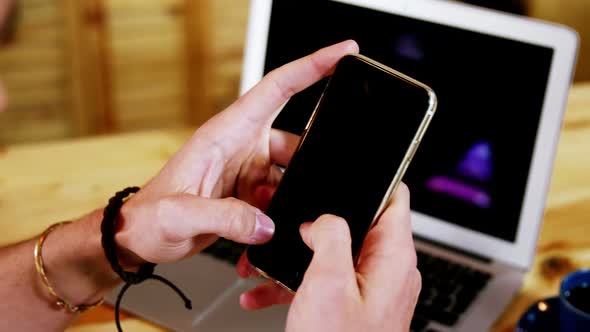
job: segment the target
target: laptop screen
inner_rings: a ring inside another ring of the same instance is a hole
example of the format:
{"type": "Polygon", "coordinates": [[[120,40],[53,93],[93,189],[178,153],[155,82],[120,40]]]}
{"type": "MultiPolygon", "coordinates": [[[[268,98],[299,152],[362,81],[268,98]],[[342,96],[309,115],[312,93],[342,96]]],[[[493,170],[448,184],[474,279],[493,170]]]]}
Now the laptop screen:
{"type": "MultiPolygon", "coordinates": [[[[553,54],[552,49],[516,41],[326,0],[282,0],[273,2],[264,73],[328,45],[352,38],[357,41],[363,54],[417,79],[433,88],[439,100],[437,112],[404,178],[411,191],[413,210],[462,227],[514,243],[553,54]]],[[[274,122],[273,127],[301,134],[325,86],[324,80],[293,97],[274,122]]],[[[392,116],[392,130],[396,127],[392,116]]],[[[395,116],[404,116],[402,112],[395,116]]]]}

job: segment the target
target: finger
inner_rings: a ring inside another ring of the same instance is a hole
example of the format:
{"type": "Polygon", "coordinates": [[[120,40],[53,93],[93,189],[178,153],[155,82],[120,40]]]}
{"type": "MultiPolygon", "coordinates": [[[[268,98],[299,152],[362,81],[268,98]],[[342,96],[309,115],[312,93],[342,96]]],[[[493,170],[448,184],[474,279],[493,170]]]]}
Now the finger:
{"type": "MultiPolygon", "coordinates": [[[[378,287],[397,287],[408,284],[413,276],[412,272],[416,266],[416,254],[414,246],[410,221],[410,202],[409,191],[406,185],[402,183],[395,192],[391,202],[378,221],[377,225],[370,230],[363,244],[359,259],[358,271],[366,281],[365,285],[376,287],[374,292],[379,292],[378,287]]],[[[416,294],[409,294],[410,299],[416,294]]]]}
{"type": "Polygon", "coordinates": [[[338,61],[345,55],[358,52],[358,45],[353,41],[349,40],[322,49],[310,55],[294,61],[274,70],[267,75],[253,88],[240,99],[234,110],[239,117],[246,116],[250,121],[261,124],[270,124],[278,112],[279,108],[292,96],[310,86],[321,79],[331,74],[338,61]]]}
{"type": "Polygon", "coordinates": [[[268,241],[274,233],[274,224],[271,219],[256,208],[244,202],[234,198],[216,199],[209,199],[187,194],[180,194],[158,201],[156,214],[158,221],[160,234],[163,239],[172,243],[180,242],[204,234],[214,234],[237,242],[249,244],[258,244],[268,241]]]}
{"type": "MultiPolygon", "coordinates": [[[[305,243],[307,244],[307,241],[312,241],[308,239],[310,235],[309,233],[309,229],[313,224],[313,222],[305,222],[300,225],[300,233],[305,243]]],[[[309,247],[309,244],[308,245],[309,247]]]]}
{"type": "Polygon", "coordinates": [[[271,187],[272,187],[272,192],[274,195],[274,191],[279,184],[282,178],[284,173],[278,165],[272,164],[268,172],[266,183],[271,187]]]}
{"type": "Polygon", "coordinates": [[[390,241],[385,241],[379,242],[379,249],[385,251],[392,248],[396,249],[400,246],[407,248],[411,247],[412,251],[414,251],[410,211],[410,194],[409,189],[404,182],[400,183],[386,209],[378,221],[376,226],[380,232],[391,235],[390,241]]]}
{"type": "Polygon", "coordinates": [[[286,167],[289,163],[298,145],[300,140],[300,136],[281,130],[273,129],[270,133],[270,158],[272,162],[280,165],[286,167]]]}
{"type": "Polygon", "coordinates": [[[318,283],[322,289],[324,293],[332,291],[344,293],[353,291],[357,288],[356,278],[352,256],[350,232],[346,221],[341,218],[330,215],[323,215],[319,219],[312,223],[306,223],[301,226],[300,230],[303,240],[314,252],[312,260],[305,274],[302,286],[308,283],[318,283]]]}
{"type": "Polygon", "coordinates": [[[293,299],[293,295],[285,289],[279,286],[272,281],[268,281],[259,285],[255,288],[244,293],[240,297],[240,303],[241,307],[247,310],[256,310],[266,308],[273,305],[280,304],[290,304],[293,299]]]}
{"type": "Polygon", "coordinates": [[[276,185],[272,185],[268,184],[264,184],[257,187],[254,191],[254,200],[253,204],[258,208],[263,211],[267,210],[275,191],[278,184],[278,180],[276,185]]]}
{"type": "Polygon", "coordinates": [[[241,256],[237,264],[236,265],[236,270],[238,275],[242,278],[258,277],[259,275],[249,262],[246,253],[244,252],[241,256]]]}

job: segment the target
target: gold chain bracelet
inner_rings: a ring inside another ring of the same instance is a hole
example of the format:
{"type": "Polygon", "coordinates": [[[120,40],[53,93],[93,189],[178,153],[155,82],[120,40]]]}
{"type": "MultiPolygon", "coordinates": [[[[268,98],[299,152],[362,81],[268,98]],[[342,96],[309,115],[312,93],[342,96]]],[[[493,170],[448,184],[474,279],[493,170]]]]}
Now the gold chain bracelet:
{"type": "Polygon", "coordinates": [[[42,233],[37,242],[34,251],[34,257],[37,271],[45,287],[51,296],[55,298],[57,307],[58,306],[65,309],[71,313],[79,313],[101,304],[104,298],[93,304],[85,305],[73,305],[58,295],[50,284],[45,272],[42,256],[42,250],[43,244],[48,235],[55,229],[60,226],[70,223],[69,221],[54,224],[49,227],[42,233]]]}

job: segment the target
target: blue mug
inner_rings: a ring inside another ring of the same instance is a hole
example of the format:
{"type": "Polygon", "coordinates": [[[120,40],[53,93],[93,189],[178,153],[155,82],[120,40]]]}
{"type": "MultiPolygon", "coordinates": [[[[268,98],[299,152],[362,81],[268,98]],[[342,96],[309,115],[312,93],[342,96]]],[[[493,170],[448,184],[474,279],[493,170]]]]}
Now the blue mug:
{"type": "Polygon", "coordinates": [[[561,281],[559,295],[538,301],[529,307],[527,311],[522,315],[515,330],[517,332],[590,332],[590,269],[586,269],[572,272],[561,281]]]}
{"type": "Polygon", "coordinates": [[[578,331],[590,331],[590,269],[585,269],[574,272],[566,276],[562,281],[560,286],[559,303],[559,319],[561,332],[578,331]]]}

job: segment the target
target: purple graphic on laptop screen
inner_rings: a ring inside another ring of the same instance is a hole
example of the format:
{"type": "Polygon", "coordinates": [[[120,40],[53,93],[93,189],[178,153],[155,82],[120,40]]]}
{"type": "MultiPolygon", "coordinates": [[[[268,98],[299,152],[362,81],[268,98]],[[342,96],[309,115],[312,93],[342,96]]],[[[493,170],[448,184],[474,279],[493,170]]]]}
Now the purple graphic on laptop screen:
{"type": "Polygon", "coordinates": [[[480,142],[473,145],[468,151],[464,159],[458,164],[457,173],[465,177],[483,182],[490,182],[492,175],[492,163],[491,156],[492,154],[490,145],[486,142],[480,142]]]}
{"type": "Polygon", "coordinates": [[[492,151],[490,143],[483,141],[472,145],[465,154],[464,158],[459,162],[454,173],[450,175],[436,175],[431,177],[427,180],[426,185],[432,191],[448,195],[472,204],[481,208],[489,208],[492,204],[492,200],[488,192],[477,183],[485,184],[490,182],[493,176],[492,151]]]}

